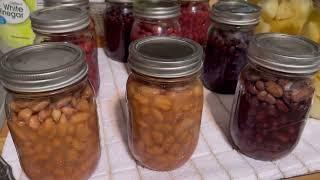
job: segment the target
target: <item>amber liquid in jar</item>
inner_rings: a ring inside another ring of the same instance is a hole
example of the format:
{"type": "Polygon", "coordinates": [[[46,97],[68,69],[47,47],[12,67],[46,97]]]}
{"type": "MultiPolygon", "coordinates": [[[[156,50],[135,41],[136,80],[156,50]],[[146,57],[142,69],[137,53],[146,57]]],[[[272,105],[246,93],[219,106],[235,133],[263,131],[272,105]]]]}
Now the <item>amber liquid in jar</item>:
{"type": "Polygon", "coordinates": [[[62,89],[45,93],[19,94],[10,91],[7,100],[7,110],[8,126],[12,135],[19,157],[21,165],[27,176],[34,180],[67,180],[71,179],[78,180],[84,180],[88,179],[95,169],[100,157],[100,148],[98,119],[93,91],[86,79],[81,82],[82,83],[62,89]]]}
{"type": "Polygon", "coordinates": [[[142,165],[154,170],[160,170],[162,171],[176,169],[185,163],[191,156],[197,144],[199,135],[201,118],[203,105],[203,90],[202,83],[199,78],[195,77],[183,78],[176,82],[168,82],[168,80],[155,79],[133,73],[129,77],[127,84],[127,95],[129,111],[129,121],[128,126],[129,146],[133,155],[142,165]]]}
{"type": "Polygon", "coordinates": [[[113,59],[122,62],[127,62],[128,54],[128,50],[130,42],[130,35],[134,19],[132,11],[132,3],[111,3],[111,5],[106,11],[104,19],[105,32],[106,46],[106,51],[108,56],[113,59]]]}
{"type": "Polygon", "coordinates": [[[181,28],[179,22],[177,18],[171,18],[159,20],[155,19],[136,18],[133,25],[131,33],[131,41],[150,36],[181,36],[181,28]]]}
{"type": "Polygon", "coordinates": [[[197,42],[203,46],[205,46],[207,42],[207,33],[209,28],[211,24],[211,21],[209,15],[210,10],[209,3],[209,2],[205,0],[203,1],[182,1],[181,4],[181,15],[179,19],[179,22],[181,26],[182,34],[183,37],[191,39],[197,42]]]}
{"type": "Polygon", "coordinates": [[[231,134],[234,142],[240,151],[250,157],[261,160],[273,160],[278,159],[286,155],[292,151],[298,142],[305,125],[306,121],[311,105],[314,92],[314,88],[311,81],[311,77],[297,78],[298,77],[279,76],[279,74],[257,69],[248,65],[241,74],[236,95],[236,99],[233,110],[233,115],[230,126],[231,134]]]}
{"type": "Polygon", "coordinates": [[[97,95],[99,90],[100,84],[100,80],[98,62],[98,52],[97,47],[96,36],[95,31],[91,31],[94,30],[94,25],[92,20],[90,24],[87,29],[85,29],[73,32],[65,33],[60,33],[42,34],[38,32],[37,31],[36,36],[35,43],[56,42],[65,42],[72,43],[79,46],[86,53],[86,57],[85,59],[88,65],[88,78],[93,87],[94,90],[97,95]]]}
{"type": "Polygon", "coordinates": [[[217,24],[212,26],[209,32],[208,40],[206,50],[206,56],[204,62],[203,74],[202,76],[204,85],[212,91],[223,94],[234,94],[240,72],[247,63],[247,50],[250,39],[253,35],[253,28],[243,28],[237,29],[232,26],[217,24]],[[224,28],[220,28],[219,26],[225,26],[224,28]]]}

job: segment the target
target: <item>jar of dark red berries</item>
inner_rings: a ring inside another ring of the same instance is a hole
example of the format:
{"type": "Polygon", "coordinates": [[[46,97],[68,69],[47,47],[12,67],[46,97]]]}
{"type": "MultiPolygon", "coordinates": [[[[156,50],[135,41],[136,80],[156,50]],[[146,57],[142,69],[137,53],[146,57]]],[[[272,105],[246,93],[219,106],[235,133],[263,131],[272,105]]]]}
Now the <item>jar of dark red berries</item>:
{"type": "Polygon", "coordinates": [[[97,44],[94,32],[90,31],[90,19],[87,11],[79,7],[56,6],[56,7],[45,8],[36,11],[32,13],[30,17],[32,25],[33,30],[36,34],[35,43],[52,42],[67,42],[75,44],[81,47],[86,54],[86,61],[89,67],[88,76],[90,82],[93,86],[96,93],[98,93],[100,82],[97,53],[97,44]]]}
{"type": "Polygon", "coordinates": [[[303,37],[280,34],[267,33],[258,35],[253,38],[248,49],[248,65],[242,70],[237,88],[231,120],[230,127],[232,138],[239,151],[250,157],[260,160],[273,160],[281,158],[291,152],[295,147],[299,140],[307,119],[312,102],[315,89],[312,80],[313,75],[319,70],[320,60],[320,52],[317,44],[303,37]]]}
{"type": "Polygon", "coordinates": [[[133,8],[133,0],[109,0],[110,4],[106,11],[104,19],[105,33],[106,47],[105,49],[107,54],[111,59],[116,60],[122,62],[127,62],[129,43],[130,45],[130,34],[134,19],[132,10],[133,8]]]}
{"type": "Polygon", "coordinates": [[[211,18],[213,23],[208,34],[208,40],[206,48],[206,57],[204,62],[203,77],[204,85],[213,92],[224,94],[233,94],[235,91],[238,78],[240,71],[247,63],[247,49],[250,39],[253,35],[255,26],[259,23],[260,11],[259,7],[248,3],[244,1],[224,0],[225,1],[220,1],[213,6],[211,18]]]}
{"type": "Polygon", "coordinates": [[[178,20],[180,13],[180,5],[177,1],[173,1],[169,0],[159,1],[142,0],[134,3],[134,9],[133,7],[135,19],[132,29],[131,34],[131,41],[141,38],[149,36],[181,36],[181,28],[178,20]]]}
{"type": "Polygon", "coordinates": [[[207,35],[208,29],[211,24],[211,21],[209,15],[210,10],[209,1],[207,0],[182,0],[181,5],[181,15],[179,19],[180,25],[181,25],[182,35],[183,37],[191,39],[197,42],[203,46],[207,43],[207,35]]]}

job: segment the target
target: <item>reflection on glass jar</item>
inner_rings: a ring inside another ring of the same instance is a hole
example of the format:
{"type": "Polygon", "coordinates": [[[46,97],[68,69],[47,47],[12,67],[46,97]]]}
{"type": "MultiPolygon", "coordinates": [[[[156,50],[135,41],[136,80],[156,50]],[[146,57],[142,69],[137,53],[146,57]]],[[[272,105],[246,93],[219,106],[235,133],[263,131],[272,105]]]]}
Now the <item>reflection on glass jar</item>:
{"type": "Polygon", "coordinates": [[[320,52],[316,44],[304,38],[280,34],[264,34],[255,36],[250,45],[248,54],[249,64],[242,70],[236,93],[230,127],[232,138],[238,149],[244,154],[256,159],[263,160],[273,160],[278,159],[286,155],[292,151],[298,142],[305,125],[311,105],[314,92],[314,87],[311,80],[313,75],[319,68],[320,52]],[[299,58],[299,63],[296,62],[299,58]]]}
{"type": "Polygon", "coordinates": [[[221,1],[214,5],[212,12],[212,16],[213,24],[209,31],[208,40],[206,48],[206,55],[204,63],[203,75],[202,75],[204,85],[209,89],[214,92],[225,94],[233,94],[235,91],[238,78],[240,71],[247,63],[247,49],[250,39],[253,35],[254,27],[259,22],[260,8],[256,6],[248,4],[249,3],[238,1],[232,1],[228,0],[226,1],[221,1]],[[246,9],[242,7],[247,7],[246,9]]]}
{"type": "Polygon", "coordinates": [[[208,0],[183,0],[181,3],[181,15],[179,19],[179,20],[181,27],[182,35],[183,37],[191,39],[197,42],[203,46],[205,46],[207,42],[207,35],[208,29],[211,23],[210,16],[209,18],[209,13],[210,9],[208,0]]]}
{"type": "Polygon", "coordinates": [[[105,35],[106,45],[106,53],[111,59],[116,60],[122,62],[127,62],[128,54],[128,50],[130,42],[130,35],[134,19],[132,11],[133,0],[109,0],[110,4],[105,13],[104,22],[105,35]]]}
{"type": "Polygon", "coordinates": [[[137,39],[150,36],[181,36],[181,28],[179,23],[178,18],[180,14],[180,4],[174,1],[146,1],[137,1],[134,5],[134,12],[135,20],[132,28],[131,35],[131,41],[137,40],[137,39]]]}
{"type": "Polygon", "coordinates": [[[30,18],[32,23],[33,30],[36,34],[35,43],[52,42],[67,42],[72,43],[81,47],[86,54],[86,61],[89,68],[88,77],[97,95],[99,89],[100,83],[99,70],[98,66],[97,43],[95,37],[95,33],[90,30],[90,20],[87,11],[83,9],[76,7],[71,7],[60,6],[56,7],[45,8],[38,10],[31,14],[30,18]]]}
{"type": "Polygon", "coordinates": [[[95,169],[100,156],[99,126],[94,93],[90,84],[87,80],[87,66],[84,60],[84,55],[80,48],[72,45],[71,44],[43,44],[21,48],[11,52],[4,57],[1,61],[1,75],[5,81],[4,86],[8,92],[6,103],[6,110],[8,122],[8,126],[17,150],[22,168],[28,177],[35,180],[52,179],[66,180],[71,179],[83,180],[88,179],[95,169]]]}
{"type": "Polygon", "coordinates": [[[132,71],[127,82],[127,94],[129,114],[128,129],[128,133],[129,147],[135,159],[148,168],[162,171],[175,169],[183,165],[191,156],[197,144],[199,135],[203,103],[203,90],[202,83],[199,77],[199,72],[202,66],[201,60],[202,56],[202,49],[200,45],[186,39],[160,37],[144,38],[130,46],[129,65],[132,71]],[[174,48],[177,50],[170,55],[165,53],[174,48]]]}

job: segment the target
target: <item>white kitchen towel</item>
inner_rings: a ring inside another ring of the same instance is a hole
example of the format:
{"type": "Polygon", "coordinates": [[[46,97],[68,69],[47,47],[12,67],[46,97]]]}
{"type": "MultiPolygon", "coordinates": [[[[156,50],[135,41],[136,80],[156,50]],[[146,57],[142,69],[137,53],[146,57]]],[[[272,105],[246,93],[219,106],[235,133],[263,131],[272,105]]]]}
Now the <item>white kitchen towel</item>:
{"type": "MultiPolygon", "coordinates": [[[[272,162],[259,161],[247,157],[233,149],[229,142],[228,125],[233,96],[217,95],[205,89],[205,100],[199,142],[197,148],[189,161],[180,168],[173,171],[165,172],[160,172],[149,170],[138,165],[129,152],[127,144],[126,125],[126,113],[125,88],[128,72],[124,64],[109,59],[104,53],[102,49],[99,49],[99,65],[100,69],[101,85],[97,103],[100,121],[100,128],[102,152],[98,167],[90,180],[181,180],[210,180],[215,179],[222,180],[233,179],[231,180],[254,179],[269,180],[295,176],[313,172],[320,170],[320,142],[318,139],[320,136],[320,121],[309,119],[301,139],[294,151],[289,155],[279,160],[272,162]]],[[[13,168],[14,176],[19,180],[23,180],[28,179],[23,172],[20,166],[18,158],[11,136],[9,134],[4,147],[2,156],[6,159],[13,168]]]]}

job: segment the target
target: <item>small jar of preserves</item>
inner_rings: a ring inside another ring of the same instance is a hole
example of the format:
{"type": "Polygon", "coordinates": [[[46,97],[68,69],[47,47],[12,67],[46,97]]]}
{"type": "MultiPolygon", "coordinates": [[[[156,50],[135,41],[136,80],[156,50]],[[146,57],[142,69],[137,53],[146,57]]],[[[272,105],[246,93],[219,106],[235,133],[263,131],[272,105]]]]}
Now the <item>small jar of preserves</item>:
{"type": "Polygon", "coordinates": [[[248,52],[248,65],[242,70],[236,92],[230,126],[231,134],[234,143],[239,151],[252,158],[260,160],[276,160],[286,155],[292,151],[298,143],[306,122],[312,102],[315,89],[312,83],[312,76],[319,70],[320,60],[320,51],[317,44],[303,37],[280,34],[267,33],[255,36],[251,41],[248,52]]]}
{"type": "Polygon", "coordinates": [[[106,45],[105,49],[107,54],[111,59],[122,62],[127,62],[128,54],[128,50],[130,42],[130,35],[134,19],[132,10],[133,8],[133,0],[109,0],[110,6],[106,10],[104,19],[105,37],[106,45]]]}
{"type": "Polygon", "coordinates": [[[207,34],[210,24],[211,26],[211,21],[209,15],[210,10],[209,1],[207,0],[182,0],[181,3],[181,15],[179,19],[180,24],[181,26],[182,36],[186,38],[192,39],[200,44],[204,47],[206,45],[207,41],[207,34]]]}
{"type": "MultiPolygon", "coordinates": [[[[90,5],[89,0],[43,0],[44,2],[44,7],[64,6],[80,7],[81,8],[85,10],[90,14],[90,5]]],[[[95,21],[90,15],[90,20],[89,29],[95,36],[96,39],[95,21]]]]}
{"type": "Polygon", "coordinates": [[[183,165],[190,157],[195,149],[198,141],[203,104],[203,87],[199,75],[202,65],[202,58],[203,54],[201,46],[195,42],[187,39],[181,39],[177,37],[150,37],[136,41],[130,45],[130,52],[128,60],[128,64],[132,72],[129,77],[127,83],[127,97],[129,113],[128,130],[128,137],[129,147],[134,158],[145,167],[155,170],[162,171],[173,170],[183,165]],[[172,49],[176,49],[172,53],[168,54],[172,49]]]}
{"type": "Polygon", "coordinates": [[[180,13],[180,4],[176,1],[167,0],[161,1],[153,1],[144,0],[135,2],[133,8],[135,20],[132,28],[131,35],[131,41],[141,38],[151,36],[181,36],[181,28],[178,20],[180,13]]]}
{"type": "Polygon", "coordinates": [[[64,180],[73,179],[81,180],[88,179],[95,169],[100,157],[100,147],[98,118],[94,93],[91,85],[87,80],[87,73],[88,69],[84,59],[84,53],[80,48],[71,44],[63,43],[56,43],[46,44],[35,45],[23,47],[12,51],[2,57],[0,67],[0,73],[3,81],[3,85],[8,93],[6,100],[6,114],[8,126],[18,153],[22,168],[28,177],[35,180],[54,179],[64,180]]]}
{"type": "Polygon", "coordinates": [[[213,6],[211,18],[213,24],[210,29],[208,35],[208,40],[206,48],[206,56],[204,62],[204,67],[202,76],[204,85],[210,90],[217,93],[226,94],[233,94],[235,91],[238,78],[240,71],[247,63],[247,49],[250,39],[253,35],[255,26],[259,23],[260,11],[259,7],[243,1],[226,0],[224,1],[220,1],[213,6]]]}
{"type": "Polygon", "coordinates": [[[53,7],[41,9],[34,12],[30,15],[33,30],[36,34],[35,43],[52,42],[67,42],[75,44],[82,48],[86,55],[86,61],[88,65],[89,69],[88,76],[90,83],[92,83],[94,89],[97,95],[99,89],[100,83],[99,70],[98,66],[97,43],[95,38],[95,34],[89,29],[90,19],[87,11],[79,7],[57,6],[53,7]]]}

